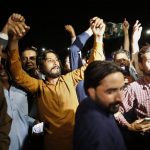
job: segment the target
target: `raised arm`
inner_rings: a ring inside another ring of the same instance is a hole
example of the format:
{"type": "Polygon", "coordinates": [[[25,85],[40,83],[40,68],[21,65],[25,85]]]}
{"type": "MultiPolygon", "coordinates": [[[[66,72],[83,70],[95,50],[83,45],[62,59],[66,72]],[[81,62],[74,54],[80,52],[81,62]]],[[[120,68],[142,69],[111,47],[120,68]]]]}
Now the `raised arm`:
{"type": "Polygon", "coordinates": [[[22,68],[22,67],[19,54],[19,50],[18,43],[21,38],[26,34],[29,29],[29,25],[28,27],[27,24],[26,26],[24,17],[19,14],[14,14],[9,18],[8,23],[11,27],[11,29],[8,34],[9,36],[9,52],[10,66],[10,70],[13,78],[16,83],[31,92],[36,92],[38,88],[38,80],[35,79],[29,76],[22,68]]]}
{"type": "Polygon", "coordinates": [[[71,70],[74,70],[79,68],[83,65],[82,62],[82,50],[84,46],[87,41],[93,34],[92,29],[91,31],[91,27],[88,28],[88,29],[76,37],[76,39],[72,45],[71,45],[69,49],[70,49],[70,60],[71,70]]]}
{"type": "Polygon", "coordinates": [[[91,28],[93,32],[94,38],[94,43],[92,51],[89,59],[88,62],[89,63],[95,60],[105,60],[105,57],[103,51],[103,37],[105,29],[105,27],[106,27],[104,22],[102,21],[104,20],[97,17],[95,17],[91,19],[90,22],[91,28]]]}
{"type": "Polygon", "coordinates": [[[65,29],[70,35],[71,39],[71,43],[73,43],[76,39],[76,34],[74,29],[72,25],[65,25],[65,29]]]}
{"type": "Polygon", "coordinates": [[[102,60],[103,56],[102,58],[101,52],[103,49],[103,36],[105,29],[105,25],[102,18],[101,20],[99,17],[95,17],[90,20],[90,25],[94,35],[94,43],[92,51],[90,55],[90,57],[87,63],[87,64],[83,65],[82,67],[71,72],[72,76],[73,76],[74,84],[76,85],[79,81],[84,79],[84,72],[87,66],[87,65],[93,61],[98,60],[102,60]]]}
{"type": "Polygon", "coordinates": [[[122,24],[124,35],[124,49],[128,51],[130,51],[130,47],[129,38],[129,26],[130,26],[128,21],[127,21],[125,17],[123,24],[122,22],[122,24]]]}
{"type": "Polygon", "coordinates": [[[132,52],[131,50],[132,56],[132,60],[131,61],[135,68],[138,74],[138,75],[142,75],[142,73],[139,68],[138,61],[138,57],[139,47],[139,43],[138,43],[140,39],[142,30],[142,28],[141,24],[137,19],[133,27],[132,37],[131,44],[131,48],[132,52]]]}

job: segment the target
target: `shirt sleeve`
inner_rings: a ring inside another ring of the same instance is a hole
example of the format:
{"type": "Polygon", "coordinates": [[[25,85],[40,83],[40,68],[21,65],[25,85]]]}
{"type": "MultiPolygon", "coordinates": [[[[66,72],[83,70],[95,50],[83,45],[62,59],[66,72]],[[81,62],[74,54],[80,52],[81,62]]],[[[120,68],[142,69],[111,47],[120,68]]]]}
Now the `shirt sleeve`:
{"type": "Polygon", "coordinates": [[[19,54],[19,51],[16,49],[9,51],[10,65],[10,69],[12,77],[16,83],[24,88],[30,92],[34,93],[35,92],[37,91],[39,86],[38,83],[39,83],[37,79],[33,78],[26,73],[22,68],[19,54]]]}
{"type": "Polygon", "coordinates": [[[93,47],[92,54],[91,52],[90,61],[89,59],[88,64],[83,65],[82,67],[71,72],[71,77],[72,75],[73,82],[75,86],[77,85],[79,81],[84,80],[84,72],[86,68],[89,63],[95,60],[100,60],[101,58],[100,53],[99,55],[99,50],[101,50],[102,46],[103,45],[99,42],[95,42],[95,43],[93,47]]]}
{"type": "Polygon", "coordinates": [[[103,49],[103,43],[102,42],[98,42],[94,41],[93,49],[92,49],[89,60],[88,59],[88,64],[96,60],[102,60],[100,61],[104,60],[102,53],[103,49]]]}
{"type": "Polygon", "coordinates": [[[128,122],[123,115],[123,114],[127,112],[133,108],[134,101],[135,99],[135,95],[133,90],[132,89],[131,85],[128,85],[123,91],[122,103],[120,104],[119,111],[116,115],[115,113],[115,117],[116,119],[119,123],[120,124],[124,126],[128,126],[126,125],[129,124],[128,122]]]}
{"type": "Polygon", "coordinates": [[[70,49],[70,56],[71,70],[73,70],[77,69],[83,65],[82,63],[82,59],[80,54],[81,52],[81,50],[84,46],[87,40],[89,39],[90,35],[89,35],[85,32],[81,33],[83,34],[78,35],[76,39],[72,45],[71,45],[69,49],[70,49]]]}

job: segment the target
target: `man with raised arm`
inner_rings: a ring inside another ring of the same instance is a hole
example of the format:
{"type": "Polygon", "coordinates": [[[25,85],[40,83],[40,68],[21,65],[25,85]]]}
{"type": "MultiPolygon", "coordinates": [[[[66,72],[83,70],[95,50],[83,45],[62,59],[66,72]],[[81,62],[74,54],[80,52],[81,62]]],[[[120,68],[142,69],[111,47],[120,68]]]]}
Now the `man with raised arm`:
{"type": "MultiPolygon", "coordinates": [[[[73,150],[72,141],[72,137],[74,125],[74,121],[76,109],[78,105],[78,101],[77,99],[75,87],[79,81],[84,79],[84,71],[89,63],[95,60],[99,59],[99,53],[97,50],[99,46],[103,43],[98,37],[97,32],[95,32],[94,44],[92,53],[89,59],[88,64],[86,64],[80,68],[69,73],[65,75],[61,75],[60,63],[59,58],[56,53],[52,50],[45,50],[40,56],[39,61],[39,65],[40,69],[45,76],[45,80],[40,80],[33,78],[23,71],[20,60],[18,45],[19,39],[25,35],[29,28],[24,22],[16,22],[15,32],[13,32],[13,35],[10,41],[10,50],[9,54],[10,58],[10,69],[13,77],[17,84],[23,87],[27,90],[33,93],[37,94],[38,107],[40,120],[47,124],[46,130],[44,136],[44,150],[49,150],[47,149],[56,150],[73,150]]],[[[101,24],[103,23],[103,20],[97,17],[94,17],[92,23],[91,21],[91,26],[93,30],[97,30],[97,28],[101,28],[101,24]]]]}

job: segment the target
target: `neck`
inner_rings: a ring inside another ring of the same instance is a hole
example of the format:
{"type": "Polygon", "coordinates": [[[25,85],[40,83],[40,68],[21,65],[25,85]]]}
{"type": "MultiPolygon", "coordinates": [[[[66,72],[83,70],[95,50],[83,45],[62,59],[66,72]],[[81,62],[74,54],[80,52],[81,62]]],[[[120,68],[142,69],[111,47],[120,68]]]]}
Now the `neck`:
{"type": "Polygon", "coordinates": [[[48,81],[52,84],[56,84],[59,78],[59,77],[55,78],[47,78],[48,81]]]}

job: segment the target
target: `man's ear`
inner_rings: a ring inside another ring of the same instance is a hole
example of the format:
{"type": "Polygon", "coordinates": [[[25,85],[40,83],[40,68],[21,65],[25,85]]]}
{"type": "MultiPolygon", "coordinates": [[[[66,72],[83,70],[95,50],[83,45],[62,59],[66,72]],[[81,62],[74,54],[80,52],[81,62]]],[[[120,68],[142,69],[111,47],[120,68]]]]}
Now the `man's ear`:
{"type": "Polygon", "coordinates": [[[89,95],[92,99],[95,99],[95,89],[92,87],[87,90],[89,95]]]}

